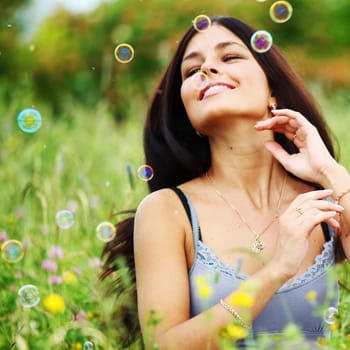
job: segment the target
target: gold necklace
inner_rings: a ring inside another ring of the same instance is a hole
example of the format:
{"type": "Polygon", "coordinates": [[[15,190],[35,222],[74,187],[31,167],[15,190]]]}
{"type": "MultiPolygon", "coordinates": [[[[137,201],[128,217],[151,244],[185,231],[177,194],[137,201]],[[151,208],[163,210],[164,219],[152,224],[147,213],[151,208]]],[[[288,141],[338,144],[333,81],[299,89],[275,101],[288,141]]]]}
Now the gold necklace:
{"type": "Polygon", "coordinates": [[[260,238],[267,230],[279,217],[279,210],[284,191],[286,182],[286,173],[284,174],[284,178],[279,197],[276,209],[276,213],[266,227],[259,233],[254,230],[248,223],[246,219],[242,216],[238,210],[233,204],[226,200],[226,199],[223,195],[216,187],[213,180],[206,171],[206,176],[213,188],[217,195],[222,198],[223,201],[237,214],[240,219],[254,235],[253,239],[250,246],[251,251],[255,253],[261,254],[265,246],[265,242],[260,238]]]}

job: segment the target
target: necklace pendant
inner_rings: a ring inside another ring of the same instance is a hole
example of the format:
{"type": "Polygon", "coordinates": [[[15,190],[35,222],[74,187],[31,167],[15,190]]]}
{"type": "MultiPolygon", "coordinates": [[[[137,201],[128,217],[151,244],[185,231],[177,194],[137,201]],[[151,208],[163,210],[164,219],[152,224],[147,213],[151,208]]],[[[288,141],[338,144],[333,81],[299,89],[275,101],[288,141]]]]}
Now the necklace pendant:
{"type": "Polygon", "coordinates": [[[256,253],[261,254],[265,246],[265,244],[263,240],[262,239],[261,240],[259,235],[256,235],[252,243],[251,244],[251,248],[252,252],[256,253]]]}

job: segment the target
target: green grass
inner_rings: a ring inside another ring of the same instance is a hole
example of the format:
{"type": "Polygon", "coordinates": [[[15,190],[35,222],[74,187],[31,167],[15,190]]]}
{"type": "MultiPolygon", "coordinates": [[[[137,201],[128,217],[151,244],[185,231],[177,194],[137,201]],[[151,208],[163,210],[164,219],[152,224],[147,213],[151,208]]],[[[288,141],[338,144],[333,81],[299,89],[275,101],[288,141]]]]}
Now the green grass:
{"type": "Polygon", "coordinates": [[[101,293],[97,280],[99,268],[89,266],[100,256],[103,243],[96,238],[95,229],[100,222],[112,220],[112,214],[125,208],[135,208],[146,191],[146,184],[135,176],[137,167],[143,164],[141,148],[142,121],[131,117],[127,123],[117,125],[102,104],[92,111],[71,105],[72,114],[54,118],[42,109],[43,125],[36,134],[25,134],[16,126],[17,110],[11,108],[11,114],[1,121],[1,172],[0,231],[6,232],[9,238],[20,240],[25,246],[25,258],[16,263],[9,263],[1,258],[0,294],[2,302],[0,308],[0,349],[9,349],[11,344],[16,342],[19,349],[50,349],[67,349],[75,342],[92,339],[96,350],[100,341],[102,348],[116,348],[116,338],[104,339],[103,333],[108,330],[103,323],[112,306],[101,293]],[[47,312],[41,303],[34,309],[23,309],[16,300],[17,290],[24,284],[34,284],[39,288],[42,301],[49,293],[55,292],[63,296],[67,307],[64,313],[53,315],[47,312]],[[72,271],[78,280],[74,283],[64,283],[53,286],[48,283],[49,274],[41,268],[42,261],[47,258],[49,248],[56,244],[64,249],[64,260],[57,261],[58,271],[52,274],[61,276],[65,272],[72,271]],[[92,334],[83,336],[79,330],[73,330],[59,340],[60,346],[52,347],[56,341],[51,337],[71,321],[73,315],[81,310],[90,314],[92,334]],[[56,211],[69,208],[74,209],[75,224],[68,230],[58,229],[55,220],[56,211]],[[130,165],[134,172],[134,190],[130,185],[125,166],[130,165]]]}
{"type": "MultiPolygon", "coordinates": [[[[43,114],[43,125],[36,134],[25,134],[17,127],[16,118],[21,109],[28,107],[18,102],[7,106],[3,104],[0,110],[3,116],[0,120],[1,127],[0,174],[0,232],[6,232],[9,238],[20,240],[25,246],[25,257],[17,263],[10,263],[1,258],[0,291],[0,349],[82,349],[84,343],[91,341],[95,349],[118,349],[118,335],[111,318],[113,310],[117,312],[121,302],[114,303],[114,299],[106,297],[98,281],[99,268],[91,264],[100,257],[103,243],[96,238],[95,229],[100,222],[113,220],[112,215],[120,210],[134,208],[147,192],[146,184],[136,176],[136,170],[143,162],[141,133],[145,108],[142,104],[136,104],[127,122],[120,124],[115,123],[112,116],[102,103],[92,110],[71,104],[66,110],[70,110],[70,114],[53,116],[45,106],[35,106],[43,114]],[[37,307],[25,309],[17,301],[17,289],[26,284],[33,284],[39,288],[41,300],[37,307]],[[57,272],[48,273],[42,269],[42,260],[47,259],[49,248],[55,245],[62,247],[65,258],[56,261],[58,268],[57,272]],[[43,301],[49,293],[57,293],[65,299],[65,312],[55,314],[44,308],[43,301]],[[55,216],[58,211],[66,208],[74,210],[75,222],[71,229],[65,230],[57,228],[55,216]],[[61,276],[68,272],[73,274],[73,280],[54,285],[47,283],[51,274],[61,276]],[[73,315],[83,310],[87,316],[87,320],[79,322],[72,321],[73,315]],[[133,168],[135,185],[131,187],[126,170],[128,164],[133,168]]],[[[339,92],[330,98],[316,86],[314,90],[317,94],[332,129],[338,137],[343,150],[341,161],[350,169],[350,141],[348,137],[348,128],[350,124],[349,101],[349,92],[339,92]]],[[[344,284],[348,283],[346,266],[340,272],[344,284]]]]}

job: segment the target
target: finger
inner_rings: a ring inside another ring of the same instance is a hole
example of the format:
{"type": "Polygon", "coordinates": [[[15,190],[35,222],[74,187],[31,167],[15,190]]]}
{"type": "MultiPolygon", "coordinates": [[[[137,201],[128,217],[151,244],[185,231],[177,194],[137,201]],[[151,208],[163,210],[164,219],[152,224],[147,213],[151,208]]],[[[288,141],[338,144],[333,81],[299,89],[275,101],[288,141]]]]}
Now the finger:
{"type": "Polygon", "coordinates": [[[284,116],[280,116],[282,117],[274,117],[270,119],[257,122],[254,127],[259,131],[270,130],[275,131],[273,132],[284,134],[289,140],[294,141],[294,140],[296,136],[297,126],[295,122],[289,118],[284,116]]]}
{"type": "Polygon", "coordinates": [[[340,212],[344,211],[344,207],[340,205],[335,203],[328,200],[313,200],[310,202],[310,206],[314,208],[316,208],[323,211],[335,211],[339,213],[342,213],[340,212]]]}
{"type": "Polygon", "coordinates": [[[340,228],[340,225],[338,221],[334,218],[330,218],[324,221],[325,222],[331,227],[334,229],[336,229],[340,228]]]}
{"type": "Polygon", "coordinates": [[[304,205],[302,204],[307,202],[305,201],[313,200],[326,199],[324,198],[330,197],[333,192],[333,190],[329,189],[323,189],[321,190],[315,190],[306,192],[299,195],[296,198],[292,203],[294,205],[299,206],[304,205]]]}
{"type": "Polygon", "coordinates": [[[274,116],[282,116],[290,118],[288,119],[293,119],[297,122],[307,122],[307,119],[299,112],[289,109],[277,109],[271,111],[274,116]]]}
{"type": "Polygon", "coordinates": [[[269,119],[259,121],[255,124],[255,128],[260,129],[270,129],[273,127],[275,127],[288,124],[290,119],[291,118],[289,118],[285,116],[275,116],[269,119]]]}
{"type": "Polygon", "coordinates": [[[335,211],[323,211],[310,209],[306,211],[301,215],[299,215],[295,220],[300,230],[308,234],[312,232],[314,228],[323,222],[325,222],[336,229],[338,223],[335,217],[338,213],[335,211]]]}
{"type": "Polygon", "coordinates": [[[294,127],[295,129],[299,129],[303,127],[308,127],[313,126],[308,119],[304,117],[301,113],[288,109],[281,109],[277,110],[272,110],[274,117],[270,119],[277,118],[286,118],[286,116],[289,120],[288,122],[290,126],[294,127]]]}

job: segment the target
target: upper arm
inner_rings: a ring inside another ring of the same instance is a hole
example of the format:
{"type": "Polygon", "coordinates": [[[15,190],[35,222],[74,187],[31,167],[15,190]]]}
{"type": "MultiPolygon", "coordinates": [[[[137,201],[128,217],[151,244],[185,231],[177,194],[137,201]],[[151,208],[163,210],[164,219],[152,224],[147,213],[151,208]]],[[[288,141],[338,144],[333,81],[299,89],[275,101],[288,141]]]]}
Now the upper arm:
{"type": "Polygon", "coordinates": [[[175,194],[170,190],[160,190],[147,196],[138,207],[135,219],[134,238],[134,250],[139,318],[143,334],[146,330],[146,324],[151,311],[155,311],[156,317],[162,319],[157,327],[159,331],[165,331],[175,325],[180,323],[189,318],[189,289],[187,265],[185,246],[185,234],[186,228],[183,211],[178,201],[174,200],[175,194]]]}

